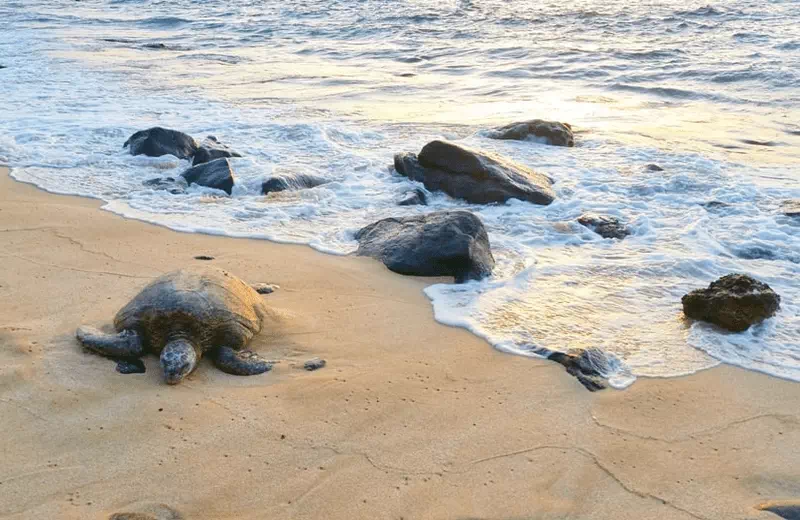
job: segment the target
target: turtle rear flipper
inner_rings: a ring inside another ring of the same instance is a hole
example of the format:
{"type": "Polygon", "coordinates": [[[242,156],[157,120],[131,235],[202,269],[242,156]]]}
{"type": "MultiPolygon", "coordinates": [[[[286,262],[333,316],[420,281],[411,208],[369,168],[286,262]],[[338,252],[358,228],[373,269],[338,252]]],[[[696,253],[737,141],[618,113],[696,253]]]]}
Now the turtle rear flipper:
{"type": "Polygon", "coordinates": [[[76,337],[81,344],[88,349],[96,353],[107,357],[116,358],[135,358],[140,357],[144,354],[144,350],[140,336],[135,332],[128,329],[116,334],[108,334],[94,328],[85,326],[80,326],[76,332],[76,337]]]}
{"type": "Polygon", "coordinates": [[[211,354],[214,364],[222,371],[234,375],[254,375],[263,373],[271,370],[272,364],[251,351],[247,350],[238,351],[231,348],[223,346],[214,350],[211,354]]]}

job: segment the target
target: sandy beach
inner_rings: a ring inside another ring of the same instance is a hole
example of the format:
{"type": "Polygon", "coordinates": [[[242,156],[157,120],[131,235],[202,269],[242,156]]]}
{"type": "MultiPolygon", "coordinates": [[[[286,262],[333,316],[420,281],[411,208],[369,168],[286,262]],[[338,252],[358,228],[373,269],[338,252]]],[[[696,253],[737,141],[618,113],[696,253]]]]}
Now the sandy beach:
{"type": "Polygon", "coordinates": [[[119,511],[136,512],[162,503],[189,519],[651,519],[777,519],[755,507],[765,501],[800,497],[800,385],[725,365],[684,378],[639,380],[627,390],[589,393],[559,365],[501,354],[467,331],[436,324],[422,288],[431,281],[399,276],[369,259],[324,255],[305,247],[175,232],[101,211],[99,201],[50,194],[14,181],[0,167],[0,310],[0,519],[104,519],[119,511]],[[77,325],[109,326],[115,312],[154,276],[195,263],[197,254],[249,281],[279,284],[280,290],[263,298],[275,314],[266,331],[256,339],[252,348],[277,363],[272,373],[249,377],[226,376],[206,361],[181,386],[164,385],[155,356],[146,358],[146,374],[121,375],[112,361],[83,351],[73,336],[77,325]],[[311,373],[302,369],[303,361],[316,356],[326,359],[327,367],[311,373]]]}

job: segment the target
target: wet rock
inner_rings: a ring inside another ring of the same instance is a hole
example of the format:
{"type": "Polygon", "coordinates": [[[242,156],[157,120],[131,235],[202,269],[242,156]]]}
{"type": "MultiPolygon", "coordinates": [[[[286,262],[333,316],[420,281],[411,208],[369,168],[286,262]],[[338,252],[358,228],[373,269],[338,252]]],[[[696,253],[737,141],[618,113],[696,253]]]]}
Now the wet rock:
{"type": "Polygon", "coordinates": [[[740,258],[750,260],[762,259],[769,260],[774,260],[777,256],[775,250],[759,246],[742,246],[733,250],[735,255],[740,258]]]}
{"type": "Polygon", "coordinates": [[[577,378],[589,391],[596,391],[604,389],[608,387],[607,377],[613,370],[609,363],[610,359],[609,355],[600,349],[594,348],[590,348],[581,351],[565,353],[559,352],[555,352],[549,355],[548,359],[562,364],[570,374],[577,378]]]}
{"type": "Polygon", "coordinates": [[[781,206],[781,210],[784,215],[791,217],[800,217],[800,199],[795,200],[788,200],[783,202],[781,206]]]}
{"type": "Polygon", "coordinates": [[[515,140],[524,140],[532,136],[545,139],[549,145],[570,147],[574,146],[574,136],[570,124],[537,119],[527,121],[517,122],[489,131],[486,136],[494,139],[515,140]]]}
{"type": "Polygon", "coordinates": [[[732,205],[719,201],[710,201],[699,204],[709,211],[714,211],[724,209],[729,207],[732,205]]]}
{"type": "Polygon", "coordinates": [[[329,180],[318,176],[306,174],[289,174],[285,175],[272,177],[266,180],[262,184],[262,193],[266,195],[271,192],[279,192],[289,190],[296,190],[316,187],[330,182],[329,180]]]}
{"type": "Polygon", "coordinates": [[[800,520],[800,500],[774,500],[762,503],[757,506],[757,509],[771,512],[786,520],[800,520]]]}
{"type": "Polygon", "coordinates": [[[550,204],[555,198],[551,179],[524,166],[492,154],[476,151],[445,141],[436,141],[427,144],[417,156],[410,153],[402,153],[395,156],[394,162],[397,172],[409,178],[423,183],[429,191],[442,191],[455,198],[459,198],[475,204],[502,203],[514,198],[542,205],[550,204]]]}
{"type": "Polygon", "coordinates": [[[355,234],[359,244],[357,255],[373,257],[381,261],[391,270],[400,274],[424,276],[453,276],[457,283],[480,279],[491,274],[495,262],[491,252],[488,236],[482,222],[472,213],[465,211],[442,211],[425,215],[384,219],[363,228],[355,234]]]}
{"type": "Polygon", "coordinates": [[[578,219],[578,223],[590,229],[604,238],[612,239],[610,238],[622,239],[631,234],[630,229],[616,217],[591,214],[583,214],[578,219]]]}
{"type": "Polygon", "coordinates": [[[8,67],[7,66],[1,65],[0,64],[0,69],[4,69],[8,67]]]}
{"type": "Polygon", "coordinates": [[[279,286],[275,284],[258,283],[252,285],[253,289],[258,293],[263,295],[270,294],[274,292],[279,289],[279,286]]]}
{"type": "Polygon", "coordinates": [[[198,143],[190,136],[179,131],[158,127],[154,127],[149,129],[136,132],[124,142],[123,147],[129,147],[130,155],[145,155],[153,157],[159,157],[165,155],[172,155],[181,159],[190,159],[198,149],[198,143]]]}
{"type": "Polygon", "coordinates": [[[303,366],[305,370],[310,371],[314,371],[322,368],[326,366],[326,360],[316,357],[306,361],[303,366]]]}
{"type": "Polygon", "coordinates": [[[172,177],[160,177],[147,180],[143,182],[143,185],[152,188],[166,190],[173,194],[180,194],[185,193],[185,189],[187,186],[184,179],[179,180],[172,177]]]}
{"type": "Polygon", "coordinates": [[[181,174],[189,185],[194,184],[224,191],[230,196],[234,185],[234,178],[232,169],[230,163],[227,158],[220,158],[200,165],[191,167],[181,174]]]}
{"type": "Polygon", "coordinates": [[[116,371],[122,374],[132,374],[145,373],[146,369],[144,364],[141,359],[135,358],[123,358],[115,360],[117,361],[116,371]]]}
{"type": "Polygon", "coordinates": [[[398,201],[398,205],[402,206],[417,205],[427,205],[427,197],[426,192],[418,188],[414,190],[406,193],[402,199],[398,201]]]}
{"type": "Polygon", "coordinates": [[[664,169],[658,165],[656,164],[649,164],[645,167],[647,171],[654,172],[660,172],[664,171],[664,169]]]}
{"type": "Polygon", "coordinates": [[[747,275],[739,274],[729,274],[711,283],[708,288],[695,290],[682,297],[683,310],[687,317],[712,323],[730,331],[739,332],[746,330],[752,325],[760,322],[774,315],[778,309],[781,299],[768,285],[747,275]]]}
{"type": "Polygon", "coordinates": [[[200,145],[194,156],[193,165],[197,165],[212,161],[216,159],[222,158],[241,157],[241,154],[232,150],[226,145],[219,142],[215,136],[207,136],[205,140],[200,145]]]}

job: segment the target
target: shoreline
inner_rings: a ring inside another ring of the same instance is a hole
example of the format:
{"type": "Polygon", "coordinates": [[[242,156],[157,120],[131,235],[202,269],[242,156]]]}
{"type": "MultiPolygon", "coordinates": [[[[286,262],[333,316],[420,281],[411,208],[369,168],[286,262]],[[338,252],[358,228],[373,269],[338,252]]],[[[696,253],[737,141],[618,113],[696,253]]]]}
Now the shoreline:
{"type": "Polygon", "coordinates": [[[469,331],[436,323],[430,302],[422,291],[432,280],[395,275],[373,259],[325,254],[306,246],[177,231],[99,210],[98,199],[53,194],[11,178],[6,167],[0,165],[0,232],[4,270],[0,275],[0,405],[4,448],[0,461],[0,518],[101,518],[148,503],[164,503],[190,518],[563,518],[777,518],[754,508],[766,500],[797,499],[800,468],[800,384],[725,364],[677,378],[640,378],[628,389],[589,393],[557,363],[503,354],[469,331]],[[205,360],[188,380],[174,388],[162,384],[155,357],[145,358],[146,374],[120,375],[109,360],[82,352],[73,337],[77,325],[108,326],[116,310],[152,277],[193,262],[196,254],[216,257],[210,264],[226,268],[249,282],[278,283],[280,289],[264,299],[275,312],[274,325],[254,340],[253,349],[278,362],[274,370],[261,376],[239,377],[222,374],[205,360]],[[327,367],[313,373],[301,369],[304,360],[318,356],[327,360],[327,367]]]}

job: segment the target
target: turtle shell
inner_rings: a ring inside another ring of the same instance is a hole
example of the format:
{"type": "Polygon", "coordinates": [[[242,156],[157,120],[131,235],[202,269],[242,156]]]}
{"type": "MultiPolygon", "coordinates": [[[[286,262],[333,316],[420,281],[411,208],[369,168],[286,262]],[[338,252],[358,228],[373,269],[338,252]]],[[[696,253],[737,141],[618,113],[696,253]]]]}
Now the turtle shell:
{"type": "Polygon", "coordinates": [[[159,353],[170,340],[177,338],[189,339],[201,352],[219,346],[227,346],[234,349],[242,349],[253,336],[260,332],[267,310],[258,293],[238,277],[224,270],[212,267],[199,267],[179,270],[164,275],[154,280],[116,314],[114,324],[117,331],[134,330],[142,337],[145,347],[149,352],[159,353]]]}

